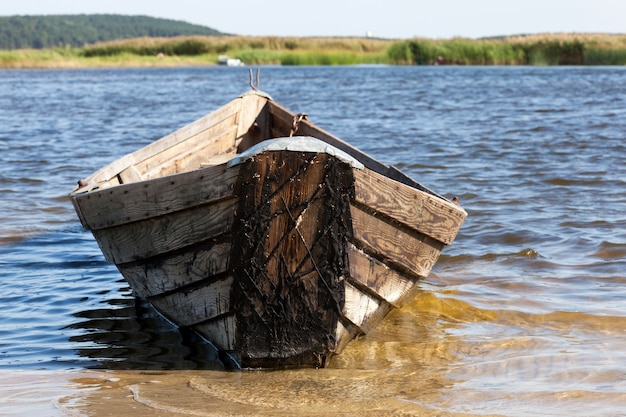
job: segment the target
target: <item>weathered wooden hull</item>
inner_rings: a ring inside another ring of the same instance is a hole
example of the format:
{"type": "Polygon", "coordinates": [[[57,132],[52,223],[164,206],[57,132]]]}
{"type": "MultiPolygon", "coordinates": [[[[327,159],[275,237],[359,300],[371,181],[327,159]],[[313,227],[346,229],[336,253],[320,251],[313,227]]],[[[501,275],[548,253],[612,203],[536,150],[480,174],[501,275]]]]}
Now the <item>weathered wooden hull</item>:
{"type": "Polygon", "coordinates": [[[271,142],[279,147],[255,150],[269,139],[292,134],[294,116],[262,94],[254,93],[242,96],[216,112],[94,173],[70,194],[82,224],[93,233],[107,260],[115,264],[138,296],[146,299],[160,312],[178,326],[190,328],[245,367],[323,366],[333,354],[340,353],[349,341],[375,327],[392,308],[399,307],[419,279],[428,275],[444,246],[452,242],[467,214],[460,207],[420,186],[393,168],[387,167],[306,121],[299,123],[297,132],[313,138],[292,138],[271,142]]]}

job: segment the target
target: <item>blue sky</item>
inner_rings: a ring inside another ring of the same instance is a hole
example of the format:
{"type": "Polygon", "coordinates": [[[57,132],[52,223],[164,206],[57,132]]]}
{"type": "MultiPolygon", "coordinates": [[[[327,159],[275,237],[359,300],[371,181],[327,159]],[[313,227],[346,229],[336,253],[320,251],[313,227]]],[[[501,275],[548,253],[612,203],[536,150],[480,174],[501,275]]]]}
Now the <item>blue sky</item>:
{"type": "Polygon", "coordinates": [[[2,0],[0,15],[109,13],[122,14],[137,14],[181,20],[214,28],[223,32],[246,35],[305,36],[362,36],[369,32],[374,36],[386,38],[409,38],[413,37],[446,38],[461,36],[473,38],[526,33],[561,32],[583,32],[626,33],[626,0],[308,0],[81,0],[2,0]]]}

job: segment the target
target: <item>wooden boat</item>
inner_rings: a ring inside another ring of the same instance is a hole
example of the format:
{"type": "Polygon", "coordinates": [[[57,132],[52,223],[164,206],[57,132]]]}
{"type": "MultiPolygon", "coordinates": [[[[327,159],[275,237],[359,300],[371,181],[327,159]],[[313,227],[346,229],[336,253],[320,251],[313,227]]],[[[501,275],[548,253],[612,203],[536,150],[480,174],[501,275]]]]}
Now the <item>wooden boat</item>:
{"type": "Polygon", "coordinates": [[[467,214],[460,206],[427,189],[396,169],[381,163],[309,122],[304,115],[295,115],[264,94],[253,89],[214,112],[98,170],[79,184],[70,197],[83,226],[92,232],[107,261],[114,263],[138,296],[146,299],[163,315],[178,326],[192,330],[242,367],[324,366],[333,354],[339,354],[350,340],[371,330],[395,307],[399,307],[420,278],[428,275],[445,245],[451,244],[467,214]]]}

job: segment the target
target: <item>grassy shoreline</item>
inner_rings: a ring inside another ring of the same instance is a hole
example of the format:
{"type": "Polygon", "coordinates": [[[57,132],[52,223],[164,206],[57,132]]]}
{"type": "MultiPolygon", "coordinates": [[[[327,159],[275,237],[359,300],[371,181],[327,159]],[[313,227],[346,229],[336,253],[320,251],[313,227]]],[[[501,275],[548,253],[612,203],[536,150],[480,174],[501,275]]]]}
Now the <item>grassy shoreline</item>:
{"type": "Polygon", "coordinates": [[[483,39],[454,38],[450,39],[435,39],[419,38],[400,40],[365,38],[322,38],[215,36],[202,36],[167,38],[141,38],[102,43],[75,48],[0,50],[0,68],[77,68],[217,65],[218,57],[224,55],[240,59],[247,65],[328,65],[382,64],[401,65],[626,65],[626,35],[594,34],[545,34],[528,36],[517,36],[483,39]]]}

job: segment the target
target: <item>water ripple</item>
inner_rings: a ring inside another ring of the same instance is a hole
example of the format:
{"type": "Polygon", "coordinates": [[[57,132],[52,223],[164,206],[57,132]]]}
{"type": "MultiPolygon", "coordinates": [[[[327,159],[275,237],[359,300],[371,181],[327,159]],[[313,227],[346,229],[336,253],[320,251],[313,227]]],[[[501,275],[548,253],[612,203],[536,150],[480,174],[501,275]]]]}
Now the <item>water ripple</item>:
{"type": "MultiPolygon", "coordinates": [[[[396,165],[429,187],[448,196],[458,195],[469,216],[454,244],[446,249],[431,275],[404,309],[394,313],[369,335],[351,344],[333,365],[355,390],[364,384],[366,396],[379,391],[387,404],[404,411],[411,411],[406,404],[427,401],[429,408],[467,413],[497,412],[505,415],[583,415],[593,407],[596,415],[618,415],[625,374],[624,303],[626,302],[626,74],[621,68],[360,67],[264,67],[264,88],[282,104],[296,111],[306,111],[314,122],[385,162],[396,165]],[[425,397],[406,389],[407,385],[429,393],[425,397]]],[[[0,368],[223,369],[218,356],[175,328],[135,297],[114,267],[106,264],[92,235],[82,230],[66,195],[80,177],[199,117],[247,90],[247,68],[128,69],[129,70],[3,71],[0,78],[0,280],[3,321],[0,321],[0,368]]],[[[277,381],[286,375],[288,387],[317,387],[325,378],[285,374],[272,380],[277,392],[275,399],[289,395],[277,381]]],[[[198,391],[210,386],[216,396],[239,395],[241,384],[223,386],[215,380],[194,379],[198,391]]],[[[355,411],[363,408],[362,396],[348,396],[355,411]]],[[[263,374],[251,386],[268,379],[263,374]]]]}

